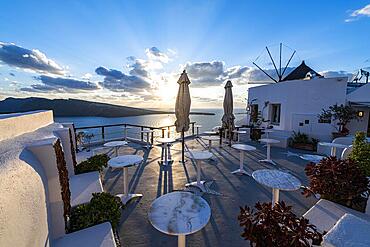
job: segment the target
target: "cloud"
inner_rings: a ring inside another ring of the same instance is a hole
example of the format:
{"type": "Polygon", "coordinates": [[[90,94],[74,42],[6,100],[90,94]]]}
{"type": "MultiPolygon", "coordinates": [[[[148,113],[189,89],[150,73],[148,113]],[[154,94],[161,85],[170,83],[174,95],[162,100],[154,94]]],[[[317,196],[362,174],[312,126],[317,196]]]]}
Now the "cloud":
{"type": "Polygon", "coordinates": [[[92,91],[98,89],[98,87],[95,83],[71,78],[57,77],[53,77],[45,75],[41,75],[34,78],[41,82],[38,84],[34,84],[29,87],[25,87],[20,89],[21,91],[32,92],[58,92],[62,93],[71,92],[75,92],[92,91]]]}
{"type": "Polygon", "coordinates": [[[341,77],[347,77],[350,81],[354,75],[354,74],[347,71],[322,71],[318,73],[322,75],[326,78],[341,77]]]}
{"type": "Polygon", "coordinates": [[[135,91],[150,88],[150,84],[148,81],[141,77],[134,75],[127,75],[124,73],[118,70],[112,69],[108,69],[104,67],[99,67],[94,71],[99,75],[100,75],[104,76],[104,80],[98,83],[103,87],[112,91],[135,91]]]}
{"type": "Polygon", "coordinates": [[[31,50],[23,48],[14,44],[8,43],[4,43],[0,42],[0,61],[8,65],[33,71],[35,72],[52,74],[63,75],[65,72],[62,67],[52,60],[48,58],[45,54],[40,51],[36,49],[31,50]]]}
{"type": "Polygon", "coordinates": [[[359,18],[364,16],[366,17],[370,17],[370,3],[362,8],[356,10],[352,12],[351,13],[349,18],[344,21],[346,22],[350,22],[358,20],[359,18]]]}
{"type": "Polygon", "coordinates": [[[194,83],[195,86],[202,87],[219,85],[223,82],[224,70],[224,62],[220,61],[214,61],[210,62],[197,62],[193,63],[189,62],[184,66],[184,68],[187,72],[190,80],[194,83]]]}
{"type": "Polygon", "coordinates": [[[15,74],[11,72],[8,74],[14,77],[15,75],[15,74]]]}
{"type": "Polygon", "coordinates": [[[148,58],[153,60],[157,60],[163,63],[168,63],[170,59],[168,55],[162,52],[156,47],[150,47],[152,48],[147,48],[145,52],[148,58]]]}

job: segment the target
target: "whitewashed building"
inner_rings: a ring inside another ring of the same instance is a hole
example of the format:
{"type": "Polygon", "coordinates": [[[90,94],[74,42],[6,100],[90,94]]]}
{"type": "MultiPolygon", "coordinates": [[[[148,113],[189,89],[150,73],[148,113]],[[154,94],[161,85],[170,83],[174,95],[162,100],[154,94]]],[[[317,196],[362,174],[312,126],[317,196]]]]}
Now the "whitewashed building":
{"type": "Polygon", "coordinates": [[[317,138],[321,141],[332,141],[332,132],[336,132],[334,125],[330,123],[323,123],[319,122],[318,115],[324,109],[328,109],[329,106],[336,104],[349,104],[359,110],[359,121],[353,120],[348,126],[351,135],[358,131],[365,131],[369,134],[370,85],[366,84],[353,90],[348,90],[348,77],[324,78],[303,63],[294,70],[281,82],[254,87],[250,88],[248,94],[248,107],[250,115],[248,121],[252,121],[258,111],[264,121],[262,125],[269,125],[273,127],[275,134],[283,138],[289,137],[293,131],[299,131],[308,134],[310,137],[317,138]],[[316,76],[307,77],[312,74],[316,76]]]}

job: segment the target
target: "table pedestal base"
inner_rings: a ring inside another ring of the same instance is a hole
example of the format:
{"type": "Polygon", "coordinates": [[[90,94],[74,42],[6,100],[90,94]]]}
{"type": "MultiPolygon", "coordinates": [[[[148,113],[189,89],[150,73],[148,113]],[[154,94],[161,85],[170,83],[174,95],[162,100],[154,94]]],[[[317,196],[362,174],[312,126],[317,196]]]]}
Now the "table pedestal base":
{"type": "Polygon", "coordinates": [[[277,165],[273,160],[269,159],[265,159],[263,160],[259,160],[259,162],[264,162],[269,163],[276,166],[277,165]]]}
{"type": "Polygon", "coordinates": [[[117,194],[119,195],[115,195],[120,198],[123,204],[126,205],[130,200],[134,198],[140,197],[144,196],[141,194],[117,194]]]}
{"type": "Polygon", "coordinates": [[[209,189],[208,188],[206,185],[207,182],[213,182],[211,181],[204,181],[204,180],[197,182],[198,181],[188,183],[184,185],[187,187],[191,186],[199,188],[202,192],[208,192],[209,189]]]}
{"type": "Polygon", "coordinates": [[[178,247],[185,247],[186,245],[186,235],[178,235],[178,247]]]}
{"type": "Polygon", "coordinates": [[[236,170],[230,173],[233,173],[231,174],[246,175],[250,176],[252,175],[243,169],[238,169],[236,170]]]}

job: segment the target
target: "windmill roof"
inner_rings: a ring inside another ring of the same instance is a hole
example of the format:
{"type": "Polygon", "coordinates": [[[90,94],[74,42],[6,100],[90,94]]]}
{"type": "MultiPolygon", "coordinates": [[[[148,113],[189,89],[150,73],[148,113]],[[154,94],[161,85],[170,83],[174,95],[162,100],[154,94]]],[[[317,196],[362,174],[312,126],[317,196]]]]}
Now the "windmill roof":
{"type": "Polygon", "coordinates": [[[307,77],[306,76],[308,72],[312,72],[320,76],[318,73],[308,66],[306,65],[304,61],[302,61],[302,63],[297,67],[282,80],[282,81],[297,80],[303,79],[307,77]]]}

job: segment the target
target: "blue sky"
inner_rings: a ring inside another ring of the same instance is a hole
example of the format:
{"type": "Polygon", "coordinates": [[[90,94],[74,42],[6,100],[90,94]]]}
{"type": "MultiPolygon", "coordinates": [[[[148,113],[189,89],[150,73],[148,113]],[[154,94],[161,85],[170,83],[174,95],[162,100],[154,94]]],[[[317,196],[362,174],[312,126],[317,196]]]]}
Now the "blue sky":
{"type": "Polygon", "coordinates": [[[293,66],[303,60],[314,69],[321,72],[331,71],[331,75],[342,75],[370,65],[370,9],[370,1],[181,1],[1,1],[0,17],[0,94],[2,98],[13,96],[20,97],[37,96],[53,98],[78,98],[127,105],[165,107],[172,106],[177,90],[176,80],[183,68],[187,68],[192,82],[193,107],[221,107],[224,80],[231,79],[234,83],[236,104],[242,107],[251,81],[264,80],[251,63],[262,53],[265,45],[275,48],[281,42],[297,51],[293,66]],[[33,53],[37,61],[27,65],[17,56],[29,59],[33,53]],[[49,68],[39,63],[52,64],[49,68]]]}

